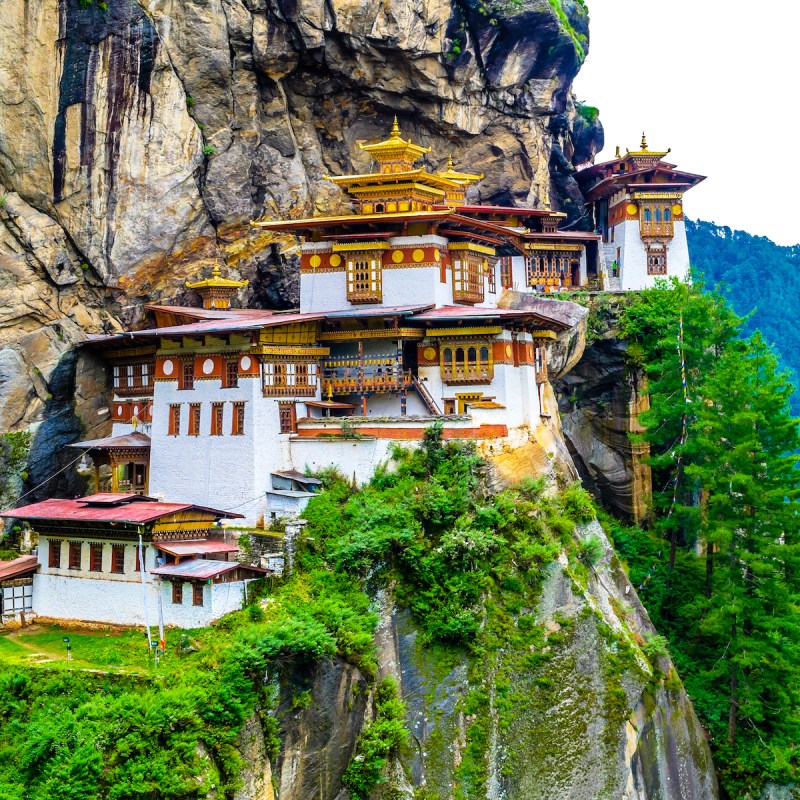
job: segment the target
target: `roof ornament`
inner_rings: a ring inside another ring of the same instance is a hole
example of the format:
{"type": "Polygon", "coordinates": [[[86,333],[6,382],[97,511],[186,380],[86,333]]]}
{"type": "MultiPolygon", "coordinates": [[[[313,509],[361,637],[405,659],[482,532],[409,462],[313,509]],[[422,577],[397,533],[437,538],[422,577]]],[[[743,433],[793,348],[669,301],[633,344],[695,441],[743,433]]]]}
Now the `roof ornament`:
{"type": "Polygon", "coordinates": [[[222,277],[220,265],[217,261],[213,266],[211,277],[206,279],[193,282],[186,281],[186,287],[197,291],[203,299],[203,308],[210,309],[227,310],[231,304],[231,300],[238,291],[248,285],[249,281],[237,281],[222,277]]]}
{"type": "Polygon", "coordinates": [[[648,149],[646,137],[644,130],[642,134],[641,145],[641,150],[643,151],[647,151],[648,149]]]}
{"type": "Polygon", "coordinates": [[[395,114],[391,131],[391,138],[396,139],[401,139],[401,131],[399,127],[398,120],[397,116],[395,114]]]}
{"type": "Polygon", "coordinates": [[[616,147],[615,158],[620,160],[621,156],[621,149],[619,145],[617,145],[616,147]]]}

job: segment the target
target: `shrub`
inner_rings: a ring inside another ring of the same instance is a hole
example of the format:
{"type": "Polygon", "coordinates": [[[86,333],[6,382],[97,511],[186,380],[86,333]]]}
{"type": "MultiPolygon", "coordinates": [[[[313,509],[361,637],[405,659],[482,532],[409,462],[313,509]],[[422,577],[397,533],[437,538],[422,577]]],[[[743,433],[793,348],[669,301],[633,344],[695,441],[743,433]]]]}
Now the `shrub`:
{"type": "Polygon", "coordinates": [[[211,145],[207,145],[202,148],[203,155],[208,156],[213,156],[216,152],[216,148],[211,145]]]}

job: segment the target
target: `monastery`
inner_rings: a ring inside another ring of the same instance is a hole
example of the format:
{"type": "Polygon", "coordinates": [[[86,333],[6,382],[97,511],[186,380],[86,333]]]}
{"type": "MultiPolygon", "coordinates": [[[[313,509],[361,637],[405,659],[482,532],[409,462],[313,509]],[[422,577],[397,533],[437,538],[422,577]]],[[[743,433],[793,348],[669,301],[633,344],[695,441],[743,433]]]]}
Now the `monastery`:
{"type": "Polygon", "coordinates": [[[666,275],[687,276],[688,263],[681,194],[703,178],[679,171],[646,148],[579,172],[595,231],[563,230],[565,215],[551,210],[471,204],[466,198],[483,176],[456,171],[452,161],[439,173],[416,165],[429,151],[403,137],[396,121],[387,140],[360,146],[375,161],[375,172],[329,178],[351,196],[351,214],[252,223],[258,229],[292,234],[300,239],[300,309],[289,312],[232,308],[232,300],[247,282],[230,280],[216,266],[209,277],[186,284],[201,297],[202,307],[150,305],[151,328],[89,339],[88,345],[108,363],[113,427],[110,437],[73,444],[94,463],[93,494],[80,500],[47,500],[2,515],[24,521],[39,535],[39,572],[32,577],[31,610],[48,617],[141,623],[142,589],[165,609],[164,622],[186,627],[206,624],[242,604],[247,583],[265,572],[234,561],[237,547],[225,541],[219,524],[252,527],[299,515],[321,483],[310,475],[331,466],[360,483],[368,480],[396,443],[415,444],[433,421],[441,422],[444,439],[472,439],[486,455],[522,446],[553,424],[557,411],[548,375],[548,350],[559,333],[571,326],[564,304],[547,297],[515,310],[502,300],[506,289],[545,295],[581,288],[639,289],[666,275]]]}

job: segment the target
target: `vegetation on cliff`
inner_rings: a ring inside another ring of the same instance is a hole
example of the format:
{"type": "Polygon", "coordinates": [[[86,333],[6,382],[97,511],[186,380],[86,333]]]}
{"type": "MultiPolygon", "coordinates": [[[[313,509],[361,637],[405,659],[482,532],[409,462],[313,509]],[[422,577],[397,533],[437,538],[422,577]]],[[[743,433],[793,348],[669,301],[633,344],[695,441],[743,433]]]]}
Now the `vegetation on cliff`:
{"type": "Polygon", "coordinates": [[[798,535],[800,480],[795,452],[800,448],[800,423],[792,418],[789,405],[792,387],[760,332],[741,339],[742,322],[720,296],[676,283],[663,284],[634,296],[621,317],[621,331],[629,340],[628,353],[648,374],[651,409],[639,417],[647,430],[642,437],[651,447],[655,514],[651,533],[611,525],[617,548],[629,561],[632,579],[642,586],[641,595],[658,629],[669,638],[674,657],[701,718],[709,728],[723,790],[734,799],[760,790],[766,782],[793,783],[800,777],[800,693],[797,688],[800,677],[800,541],[798,535]]]}

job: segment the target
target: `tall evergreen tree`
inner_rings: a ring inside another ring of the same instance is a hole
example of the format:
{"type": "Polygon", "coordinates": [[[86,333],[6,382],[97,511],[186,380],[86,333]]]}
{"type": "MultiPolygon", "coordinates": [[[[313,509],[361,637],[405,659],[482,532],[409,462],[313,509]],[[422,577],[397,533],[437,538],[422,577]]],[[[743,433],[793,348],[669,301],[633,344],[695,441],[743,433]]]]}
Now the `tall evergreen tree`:
{"type": "Polygon", "coordinates": [[[698,531],[713,551],[714,569],[711,596],[699,600],[703,617],[698,629],[704,646],[714,651],[715,659],[702,675],[710,688],[725,682],[728,702],[727,742],[733,746],[742,720],[764,735],[798,729],[800,659],[800,618],[797,578],[800,554],[797,541],[799,482],[796,451],[800,446],[799,422],[791,417],[789,404],[792,388],[785,374],[778,371],[777,359],[758,332],[749,341],[730,343],[702,384],[686,449],[689,462],[686,474],[702,488],[698,531]]]}

